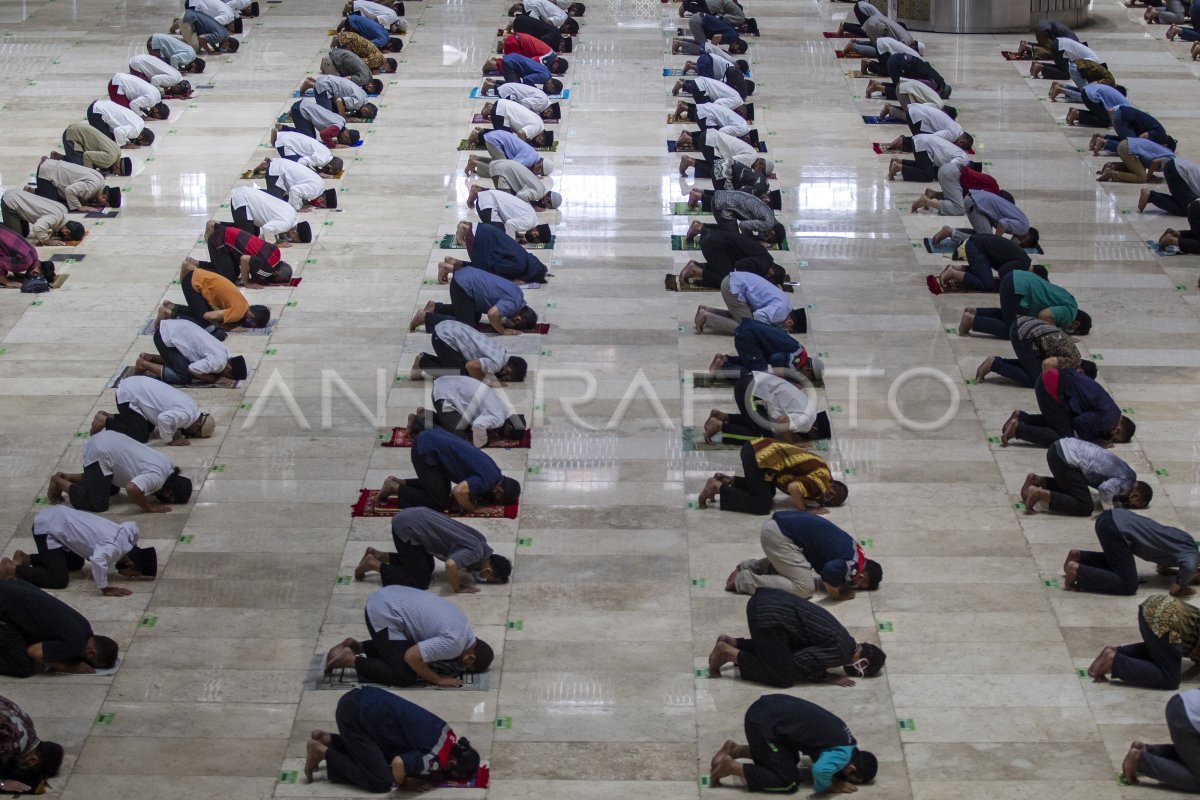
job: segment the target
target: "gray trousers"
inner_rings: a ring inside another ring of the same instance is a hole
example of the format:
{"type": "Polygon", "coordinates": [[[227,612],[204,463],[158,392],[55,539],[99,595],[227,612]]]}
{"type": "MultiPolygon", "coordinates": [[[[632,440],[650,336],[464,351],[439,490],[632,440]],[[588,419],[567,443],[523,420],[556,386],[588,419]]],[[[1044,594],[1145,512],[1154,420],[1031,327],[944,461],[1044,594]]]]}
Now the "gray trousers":
{"type": "Polygon", "coordinates": [[[956,229],[949,238],[953,241],[956,248],[962,245],[972,235],[976,233],[992,233],[994,229],[992,222],[986,215],[979,211],[973,200],[967,197],[964,202],[965,212],[972,229],[956,229]]]}
{"type": "Polygon", "coordinates": [[[476,171],[478,176],[484,178],[491,178],[490,162],[494,160],[502,160],[506,158],[503,152],[485,140],[484,144],[488,152],[488,156],[484,156],[476,155],[476,171]]]}
{"type": "Polygon", "coordinates": [[[1137,771],[1139,775],[1145,776],[1182,791],[1200,794],[1200,733],[1194,728],[1187,715],[1182,698],[1177,694],[1167,702],[1165,715],[1172,743],[1168,745],[1149,745],[1139,758],[1137,771]]]}
{"type": "Polygon", "coordinates": [[[961,166],[951,161],[938,169],[938,181],[943,197],[939,204],[939,216],[960,216],[966,213],[964,202],[964,195],[960,181],[961,166]]]}
{"type": "Polygon", "coordinates": [[[793,541],[781,533],[774,519],[768,519],[762,526],[760,533],[760,543],[766,558],[745,560],[739,564],[735,582],[736,592],[753,595],[758,588],[770,588],[779,589],[807,599],[814,594],[816,587],[815,574],[805,555],[793,541]]]}
{"type": "Polygon", "coordinates": [[[727,310],[709,308],[707,320],[704,327],[704,332],[719,335],[725,335],[732,336],[741,320],[753,316],[753,309],[730,290],[730,278],[726,275],[721,284],[721,293],[727,310]]]}
{"type": "Polygon", "coordinates": [[[700,15],[694,13],[688,20],[688,28],[695,43],[681,42],[680,49],[682,53],[690,55],[697,55],[704,52],[704,46],[707,41],[701,22],[700,15]]]}

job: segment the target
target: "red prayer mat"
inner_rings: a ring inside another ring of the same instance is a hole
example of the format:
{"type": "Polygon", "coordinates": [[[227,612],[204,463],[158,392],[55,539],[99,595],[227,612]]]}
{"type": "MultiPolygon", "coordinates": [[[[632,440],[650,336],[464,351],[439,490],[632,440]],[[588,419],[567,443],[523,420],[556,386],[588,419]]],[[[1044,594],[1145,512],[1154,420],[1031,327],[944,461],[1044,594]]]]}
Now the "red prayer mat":
{"type": "Polygon", "coordinates": [[[854,34],[848,33],[839,33],[835,31],[828,32],[823,32],[823,37],[827,39],[836,39],[843,38],[852,39],[857,37],[854,34]]]}
{"type": "MultiPolygon", "coordinates": [[[[531,431],[526,429],[520,439],[503,439],[489,440],[488,446],[492,448],[514,449],[527,449],[531,447],[531,431]]],[[[382,447],[412,448],[412,440],[405,427],[395,427],[389,440],[380,443],[382,447]]]]}
{"type": "Polygon", "coordinates": [[[1030,61],[1035,60],[1030,56],[1023,56],[1019,55],[1014,51],[1010,51],[1002,50],[1001,53],[1005,60],[1010,61],[1030,61]]]}
{"type": "MultiPolygon", "coordinates": [[[[358,500],[352,507],[352,517],[391,517],[401,510],[398,506],[393,504],[377,505],[378,489],[362,489],[358,500]]],[[[467,514],[461,511],[447,515],[453,517],[480,518],[499,518],[514,519],[518,516],[519,502],[505,506],[485,506],[467,514]]]]}

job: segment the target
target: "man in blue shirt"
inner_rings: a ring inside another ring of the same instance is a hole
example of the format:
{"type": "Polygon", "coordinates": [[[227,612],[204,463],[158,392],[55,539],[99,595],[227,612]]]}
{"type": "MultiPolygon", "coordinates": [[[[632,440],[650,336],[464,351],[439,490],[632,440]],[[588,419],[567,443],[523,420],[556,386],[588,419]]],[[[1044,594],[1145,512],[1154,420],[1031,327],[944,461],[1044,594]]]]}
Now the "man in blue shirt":
{"type": "Polygon", "coordinates": [[[1078,124],[1091,127],[1107,128],[1111,125],[1114,112],[1118,108],[1131,105],[1127,98],[1124,87],[1119,86],[1115,88],[1102,83],[1090,83],[1081,91],[1081,98],[1087,109],[1070,108],[1066,116],[1066,123],[1072,126],[1078,124]]]}
{"type": "Polygon", "coordinates": [[[471,511],[486,505],[510,505],[517,502],[521,491],[520,484],[514,479],[503,475],[494,460],[463,438],[445,430],[433,428],[421,431],[416,436],[410,452],[416,478],[400,479],[390,476],[384,481],[378,496],[380,504],[394,496],[400,508],[424,507],[439,511],[471,511]]]}
{"type": "Polygon", "coordinates": [[[692,39],[677,38],[672,40],[672,54],[680,54],[697,55],[704,52],[706,43],[727,47],[727,52],[732,55],[746,54],[749,44],[739,36],[738,30],[720,17],[711,14],[700,12],[691,15],[688,19],[688,26],[692,39]]]}
{"type": "Polygon", "coordinates": [[[537,324],[538,314],[526,305],[523,291],[512,281],[475,267],[467,266],[454,270],[450,286],[450,304],[431,301],[414,316],[410,324],[410,332],[425,324],[427,332],[431,332],[439,321],[450,317],[469,325],[478,324],[481,314],[485,314],[494,331],[503,335],[516,335],[523,330],[532,330],[537,324]]]}
{"type": "Polygon", "coordinates": [[[550,175],[554,169],[552,163],[542,158],[534,148],[511,131],[503,130],[493,130],[482,134],[483,143],[488,152],[486,156],[473,154],[469,157],[465,172],[469,176],[473,171],[481,177],[491,178],[489,164],[494,160],[510,160],[518,162],[529,169],[540,178],[550,175]]]}
{"type": "Polygon", "coordinates": [[[871,752],[862,750],[844,722],[831,712],[807,700],[780,694],[763,695],[747,709],[744,719],[744,730],[748,744],[743,746],[728,740],[711,760],[710,782],[715,788],[723,778],[734,776],[742,778],[750,792],[795,793],[802,778],[798,763],[802,754],[810,759],[814,794],[855,792],[856,785],[870,783],[877,773],[877,759],[871,752]],[[742,764],[738,759],[750,759],[754,763],[742,764]]]}
{"type": "Polygon", "coordinates": [[[349,30],[360,35],[384,52],[400,52],[404,45],[400,38],[390,36],[388,30],[374,20],[357,13],[352,13],[345,18],[335,30],[340,31],[349,30]]]}
{"type": "Polygon", "coordinates": [[[1099,384],[1080,371],[1053,368],[1044,370],[1035,384],[1035,396],[1039,409],[1038,415],[1015,410],[1002,428],[1001,445],[1006,447],[1010,440],[1016,438],[1043,447],[1049,447],[1059,439],[1073,436],[1108,447],[1115,443],[1124,443],[1131,440],[1136,430],[1136,424],[1123,414],[1109,393],[1099,384]]]}
{"type": "Polygon", "coordinates": [[[213,18],[195,9],[187,9],[181,19],[176,19],[170,29],[170,33],[180,33],[192,49],[209,53],[237,53],[241,43],[229,33],[226,27],[222,25],[213,18]]]}
{"type": "Polygon", "coordinates": [[[448,780],[464,780],[474,777],[481,759],[466,737],[459,738],[444,720],[408,700],[376,687],[351,689],[338,700],[336,715],[338,734],[315,729],[308,744],[304,775],[310,784],[322,761],[326,762],[327,775],[330,782],[353,785],[371,792],[383,793],[409,782],[411,787],[448,780]]]}
{"type": "Polygon", "coordinates": [[[153,34],[147,41],[147,53],[166,62],[179,71],[187,73],[203,73],[206,65],[205,61],[197,57],[196,52],[191,46],[179,39],[168,34],[153,34]]]}
{"type": "Polygon", "coordinates": [[[1120,159],[1119,162],[1105,162],[1097,181],[1114,181],[1132,183],[1149,183],[1153,179],[1154,173],[1162,169],[1166,162],[1176,157],[1173,149],[1155,142],[1147,138],[1131,137],[1114,142],[1106,141],[1105,150],[1112,148],[1120,159]]]}

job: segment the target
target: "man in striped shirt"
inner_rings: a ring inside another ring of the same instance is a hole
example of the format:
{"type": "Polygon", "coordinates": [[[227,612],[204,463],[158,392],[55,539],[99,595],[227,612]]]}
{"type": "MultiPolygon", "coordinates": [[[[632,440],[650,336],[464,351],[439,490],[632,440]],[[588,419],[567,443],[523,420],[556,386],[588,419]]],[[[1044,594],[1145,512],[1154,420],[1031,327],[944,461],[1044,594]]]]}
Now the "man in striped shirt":
{"type": "Polygon", "coordinates": [[[848,687],[856,685],[851,676],[875,677],[882,668],[887,657],[880,648],[870,643],[857,643],[846,628],[826,609],[808,600],[777,589],[760,589],[748,602],[746,609],[749,637],[732,637],[722,633],[709,656],[709,678],[720,678],[723,664],[737,665],[742,679],[786,689],[799,682],[826,683],[848,687]],[[843,675],[828,672],[841,667],[843,675]]]}

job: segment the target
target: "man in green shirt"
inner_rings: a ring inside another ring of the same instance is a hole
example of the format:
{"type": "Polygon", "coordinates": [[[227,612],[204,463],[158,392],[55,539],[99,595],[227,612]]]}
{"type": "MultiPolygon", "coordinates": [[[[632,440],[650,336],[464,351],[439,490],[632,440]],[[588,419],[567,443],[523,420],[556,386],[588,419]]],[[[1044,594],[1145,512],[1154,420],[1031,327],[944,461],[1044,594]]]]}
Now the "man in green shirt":
{"type": "Polygon", "coordinates": [[[1091,316],[1079,309],[1075,298],[1067,291],[1032,272],[1024,271],[1012,271],[1004,276],[999,286],[1000,308],[965,308],[957,333],[961,336],[968,336],[973,332],[1008,340],[1012,324],[1018,316],[1032,316],[1057,326],[1066,333],[1079,336],[1087,335],[1092,325],[1091,316]]]}

